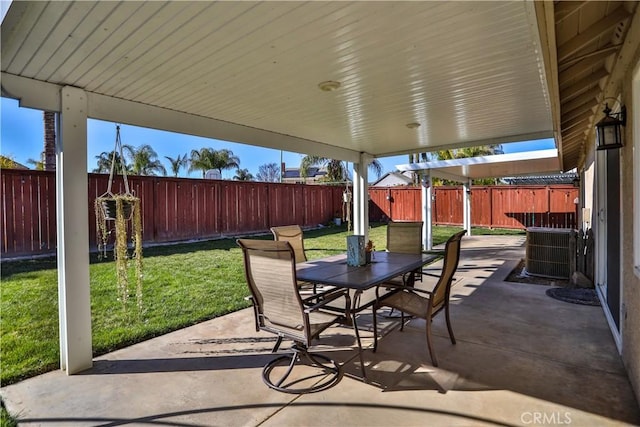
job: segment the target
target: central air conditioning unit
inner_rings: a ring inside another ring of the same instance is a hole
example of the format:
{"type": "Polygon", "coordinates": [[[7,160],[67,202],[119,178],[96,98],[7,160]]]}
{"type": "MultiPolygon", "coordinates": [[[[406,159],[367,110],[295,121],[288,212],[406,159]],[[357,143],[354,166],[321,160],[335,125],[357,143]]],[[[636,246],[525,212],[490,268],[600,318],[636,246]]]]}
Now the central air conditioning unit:
{"type": "Polygon", "coordinates": [[[564,279],[569,279],[572,273],[571,266],[575,264],[571,261],[572,252],[571,248],[575,248],[575,245],[571,244],[571,239],[575,238],[575,232],[571,229],[545,228],[539,227],[529,227],[526,232],[526,256],[525,263],[526,273],[533,276],[537,276],[564,279]]]}

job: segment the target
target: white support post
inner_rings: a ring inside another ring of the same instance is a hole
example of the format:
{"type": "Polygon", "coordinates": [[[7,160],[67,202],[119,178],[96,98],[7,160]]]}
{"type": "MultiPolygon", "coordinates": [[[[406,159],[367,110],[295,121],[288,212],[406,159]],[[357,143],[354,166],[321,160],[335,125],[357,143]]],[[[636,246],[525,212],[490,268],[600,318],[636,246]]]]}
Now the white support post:
{"type": "Polygon", "coordinates": [[[471,185],[472,181],[469,179],[463,185],[463,227],[467,232],[467,236],[471,236],[471,185]]]}
{"type": "Polygon", "coordinates": [[[88,186],[87,163],[87,95],[83,90],[67,86],[61,89],[61,112],[59,116],[59,133],[56,146],[56,189],[58,285],[59,299],[60,365],[70,375],[92,367],[92,350],[89,265],[88,186]]]}
{"type": "Polygon", "coordinates": [[[369,237],[368,204],[368,166],[370,158],[362,153],[361,152],[359,162],[354,164],[354,177],[353,175],[354,189],[353,199],[354,207],[354,235],[365,235],[365,241],[367,241],[369,237]]]}
{"type": "Polygon", "coordinates": [[[430,171],[427,171],[422,177],[421,183],[422,215],[424,225],[423,228],[423,248],[426,250],[432,250],[433,246],[432,223],[432,181],[430,171]]]}

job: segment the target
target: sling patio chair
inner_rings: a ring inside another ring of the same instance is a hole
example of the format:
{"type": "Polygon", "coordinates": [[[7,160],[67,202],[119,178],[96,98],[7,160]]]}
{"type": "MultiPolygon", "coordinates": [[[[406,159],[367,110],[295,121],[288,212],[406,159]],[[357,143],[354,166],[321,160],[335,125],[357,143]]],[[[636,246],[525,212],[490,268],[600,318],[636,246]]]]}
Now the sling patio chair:
{"type": "MultiPolygon", "coordinates": [[[[270,227],[270,229],[274,237],[274,241],[284,241],[289,242],[294,251],[296,263],[302,263],[307,261],[304,245],[303,230],[299,225],[289,225],[285,226],[270,227]]],[[[322,292],[331,288],[327,286],[319,286],[316,284],[299,281],[298,283],[300,287],[306,291],[317,293],[319,289],[322,292]]]]}
{"type": "MultiPolygon", "coordinates": [[[[374,325],[374,353],[377,349],[377,332],[376,311],[383,306],[394,308],[401,312],[401,331],[403,330],[405,321],[405,314],[426,320],[426,339],[433,366],[438,366],[437,359],[433,348],[431,327],[433,318],[444,309],[447,327],[452,344],[457,344],[451,327],[449,303],[452,280],[457,269],[460,255],[461,238],[467,232],[464,230],[455,234],[448,239],[445,246],[442,272],[434,288],[430,291],[410,286],[401,285],[380,297],[377,290],[377,300],[373,307],[374,313],[373,319],[374,325]]],[[[390,285],[386,282],[383,286],[388,289],[390,285]]]]}
{"type": "MultiPolygon", "coordinates": [[[[321,298],[310,297],[319,301],[311,305],[302,298],[296,278],[296,267],[294,251],[289,242],[240,239],[236,241],[243,251],[246,281],[250,289],[257,331],[261,330],[275,334],[278,338],[272,352],[277,352],[283,339],[292,340],[293,344],[289,353],[278,356],[264,366],[262,373],[263,380],[268,387],[282,392],[298,394],[321,391],[338,383],[342,376],[342,367],[334,360],[321,354],[311,353],[308,349],[321,333],[331,326],[339,323],[350,324],[350,297],[346,289],[332,289],[321,294],[321,298]],[[344,314],[337,314],[322,309],[330,302],[335,302],[344,297],[344,314]],[[299,367],[297,373],[293,373],[295,367],[299,367]]],[[[362,349],[358,341],[360,361],[363,368],[362,349]]]]}
{"type": "MultiPolygon", "coordinates": [[[[387,252],[418,254],[422,253],[422,236],[423,222],[419,221],[403,221],[399,222],[389,222],[387,226],[387,252]]],[[[391,284],[406,284],[406,276],[391,280],[391,284]]],[[[422,281],[422,269],[414,272],[414,279],[422,281]]]]}

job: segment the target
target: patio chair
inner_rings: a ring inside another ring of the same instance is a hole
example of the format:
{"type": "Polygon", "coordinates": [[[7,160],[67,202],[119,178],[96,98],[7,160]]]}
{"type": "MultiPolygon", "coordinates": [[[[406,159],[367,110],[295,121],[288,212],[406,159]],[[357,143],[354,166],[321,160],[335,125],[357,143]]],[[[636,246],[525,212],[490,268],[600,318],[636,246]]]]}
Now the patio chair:
{"type": "MultiPolygon", "coordinates": [[[[413,287],[401,286],[379,298],[377,293],[377,300],[373,307],[374,313],[373,319],[374,325],[374,353],[377,349],[377,332],[376,311],[381,307],[385,306],[397,309],[402,313],[400,330],[403,331],[405,313],[426,320],[426,338],[429,351],[434,367],[439,365],[433,348],[431,327],[433,318],[444,309],[448,331],[452,344],[456,344],[450,320],[449,302],[451,285],[459,262],[461,238],[467,231],[463,230],[450,237],[446,243],[442,272],[434,288],[430,291],[413,287]]],[[[390,284],[384,284],[387,288],[390,284]]]]}
{"type": "Polygon", "coordinates": [[[285,241],[289,242],[294,251],[295,257],[295,262],[298,263],[306,262],[307,260],[304,247],[303,231],[299,225],[289,225],[285,226],[271,227],[270,229],[276,241],[285,241]]]}
{"type": "MultiPolygon", "coordinates": [[[[405,221],[401,222],[389,222],[387,226],[387,251],[391,252],[417,254],[422,253],[422,234],[423,222],[411,221],[405,221]]],[[[422,268],[415,271],[393,279],[388,282],[392,285],[407,285],[407,280],[412,273],[414,280],[422,281],[422,268]]]]}
{"type": "MultiPolygon", "coordinates": [[[[274,241],[284,241],[289,242],[294,251],[295,257],[295,262],[298,263],[306,262],[307,260],[304,246],[303,231],[299,225],[289,225],[285,226],[271,227],[270,229],[274,237],[274,241]]],[[[322,286],[318,287],[318,285],[307,282],[299,281],[298,285],[303,289],[317,294],[319,287],[322,292],[331,288],[327,286],[322,286]]]]}
{"type": "MultiPolygon", "coordinates": [[[[262,378],[266,385],[273,389],[283,392],[299,394],[320,391],[335,385],[342,377],[341,367],[336,362],[325,355],[309,353],[308,349],[314,339],[332,325],[340,323],[350,324],[350,297],[345,289],[334,289],[323,293],[319,302],[309,306],[301,296],[300,289],[297,285],[294,251],[289,242],[240,239],[236,241],[243,251],[246,280],[251,293],[257,331],[261,330],[276,334],[278,338],[272,352],[277,352],[284,338],[294,341],[290,352],[277,357],[265,365],[262,372],[262,378]],[[290,381],[286,382],[298,364],[303,361],[315,368],[314,374],[301,377],[296,373],[290,381]],[[333,313],[323,310],[324,305],[344,297],[345,315],[333,313]],[[279,372],[284,369],[284,373],[274,380],[275,371],[279,372]],[[327,377],[318,381],[320,375],[327,377]]],[[[359,344],[360,359],[362,364],[362,350],[359,344]]]]}

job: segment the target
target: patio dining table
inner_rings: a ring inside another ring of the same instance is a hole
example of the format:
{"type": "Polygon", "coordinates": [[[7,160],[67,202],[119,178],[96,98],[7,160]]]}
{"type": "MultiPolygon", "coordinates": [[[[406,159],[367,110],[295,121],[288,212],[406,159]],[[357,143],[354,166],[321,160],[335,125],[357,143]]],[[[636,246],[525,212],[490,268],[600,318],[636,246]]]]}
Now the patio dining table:
{"type": "Polygon", "coordinates": [[[438,259],[439,255],[429,254],[411,254],[380,251],[372,252],[371,263],[361,266],[351,266],[347,264],[347,254],[341,254],[313,260],[297,264],[296,268],[298,280],[317,284],[333,286],[354,291],[351,310],[357,338],[360,342],[355,315],[363,310],[372,306],[376,300],[369,301],[364,304],[360,304],[360,297],[364,291],[373,288],[394,278],[409,273],[408,285],[412,285],[415,278],[415,274],[421,267],[438,259]]]}

